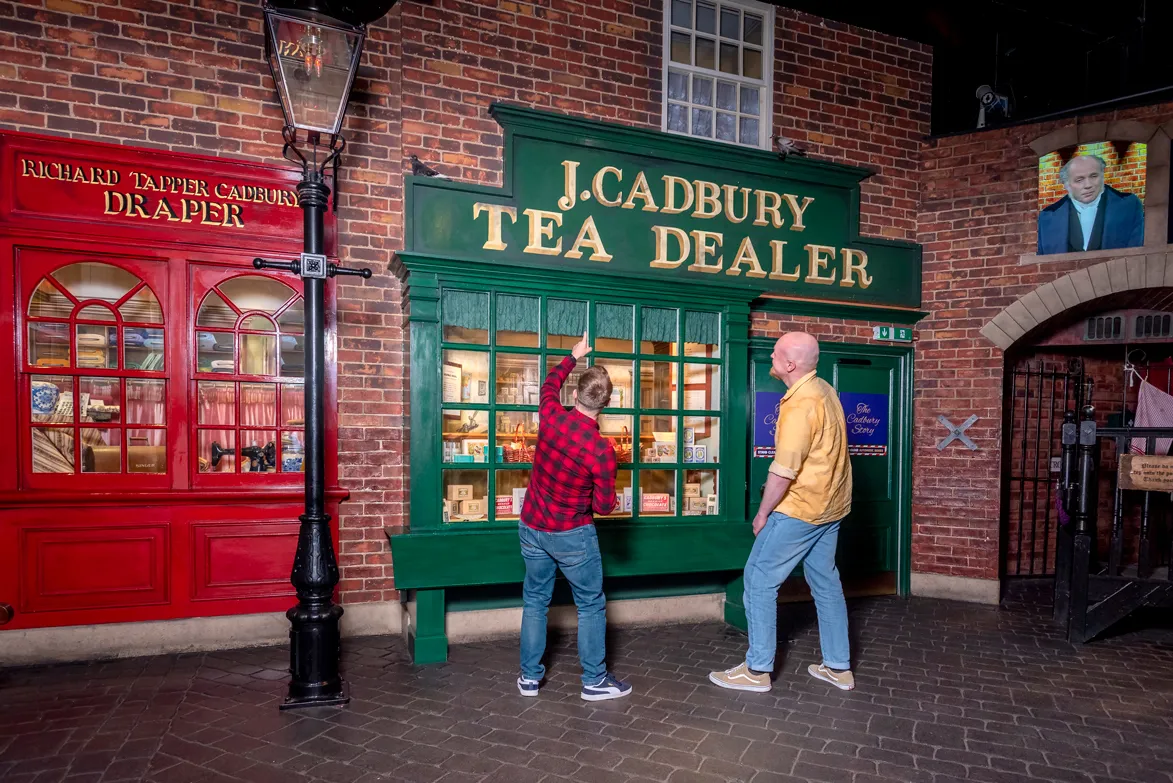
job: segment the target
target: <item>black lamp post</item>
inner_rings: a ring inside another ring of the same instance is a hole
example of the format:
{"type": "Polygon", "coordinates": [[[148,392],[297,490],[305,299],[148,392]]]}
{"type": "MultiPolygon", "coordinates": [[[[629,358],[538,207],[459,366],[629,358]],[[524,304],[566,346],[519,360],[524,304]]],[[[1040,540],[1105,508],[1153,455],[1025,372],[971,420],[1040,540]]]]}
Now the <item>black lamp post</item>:
{"type": "Polygon", "coordinates": [[[325,509],[324,441],[325,332],[324,282],[329,276],[352,275],[371,278],[371,269],[345,269],[329,263],[324,253],[324,214],[329,205],[330,188],[325,184],[326,167],[333,167],[335,189],[340,155],[346,145],[339,133],[361,54],[366,24],[383,16],[395,2],[358,3],[272,0],[264,3],[267,56],[285,117],[283,157],[301,166],[304,179],[296,186],[304,216],[304,251],[296,262],[280,262],[254,259],[255,268],[284,269],[300,276],[304,285],[306,346],[305,363],[305,511],[302,517],[291,578],[299,603],[286,613],[291,623],[291,683],[281,709],[344,704],[350,701],[339,673],[341,608],[332,599],[340,576],[325,509]]]}

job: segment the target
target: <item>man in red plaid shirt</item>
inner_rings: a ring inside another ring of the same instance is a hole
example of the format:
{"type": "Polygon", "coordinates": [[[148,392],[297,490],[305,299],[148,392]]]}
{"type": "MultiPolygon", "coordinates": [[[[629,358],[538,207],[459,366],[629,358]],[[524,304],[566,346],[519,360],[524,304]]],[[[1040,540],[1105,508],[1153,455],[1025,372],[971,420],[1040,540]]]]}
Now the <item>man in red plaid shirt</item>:
{"type": "Polygon", "coordinates": [[[591,367],[581,375],[574,396],[574,406],[568,410],[561,405],[561,388],[578,362],[592,350],[586,335],[547,377],[541,389],[539,435],[531,476],[520,518],[519,533],[526,574],[523,590],[524,607],[520,641],[521,675],[516,682],[522,696],[537,696],[545,670],[541,660],[546,647],[547,615],[557,569],[561,569],[571,588],[578,611],[578,646],[582,672],[581,698],[591,702],[630,695],[631,686],[616,679],[605,668],[605,597],[603,593],[601,556],[592,514],[609,515],[616,507],[616,458],[612,445],[600,435],[597,417],[609,402],[613,387],[605,368],[591,367]]]}

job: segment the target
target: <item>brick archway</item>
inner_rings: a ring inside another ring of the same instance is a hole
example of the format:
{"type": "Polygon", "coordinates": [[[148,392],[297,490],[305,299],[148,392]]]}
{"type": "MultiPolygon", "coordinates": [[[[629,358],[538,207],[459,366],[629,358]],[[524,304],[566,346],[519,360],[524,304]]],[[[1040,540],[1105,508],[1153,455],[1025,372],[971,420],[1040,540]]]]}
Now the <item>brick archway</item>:
{"type": "Polygon", "coordinates": [[[1155,253],[1114,259],[1073,271],[1026,294],[994,316],[979,332],[1004,351],[1043,324],[1056,316],[1096,299],[1129,291],[1173,287],[1173,253],[1155,253]]]}

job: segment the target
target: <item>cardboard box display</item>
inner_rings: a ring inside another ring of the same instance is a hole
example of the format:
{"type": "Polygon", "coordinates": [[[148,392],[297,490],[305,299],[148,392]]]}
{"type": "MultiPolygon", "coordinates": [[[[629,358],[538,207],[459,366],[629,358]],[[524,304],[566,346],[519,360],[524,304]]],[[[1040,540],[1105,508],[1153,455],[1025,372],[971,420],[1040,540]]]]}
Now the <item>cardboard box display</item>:
{"type": "Polygon", "coordinates": [[[641,511],[645,513],[667,513],[672,510],[671,503],[671,496],[667,493],[644,493],[641,499],[641,511]]]}
{"type": "Polygon", "coordinates": [[[687,516],[706,515],[708,506],[706,497],[686,497],[684,513],[687,516]]]}
{"type": "Polygon", "coordinates": [[[495,513],[497,517],[510,516],[514,514],[514,500],[513,495],[498,495],[495,499],[495,513]]]}
{"type": "Polygon", "coordinates": [[[683,441],[684,445],[689,446],[694,445],[695,441],[695,429],[687,426],[683,431],[683,441]]]}
{"type": "Polygon", "coordinates": [[[527,488],[514,488],[512,491],[512,513],[516,515],[520,515],[522,511],[527,488]]]}
{"type": "Polygon", "coordinates": [[[447,488],[447,499],[454,501],[461,501],[473,499],[473,495],[474,489],[473,485],[453,484],[449,484],[447,488]]]}
{"type": "Polygon", "coordinates": [[[482,498],[478,499],[469,499],[460,501],[461,514],[466,517],[476,518],[485,516],[487,513],[487,506],[486,499],[482,498]]]}
{"type": "Polygon", "coordinates": [[[698,483],[684,483],[684,497],[689,499],[702,497],[701,492],[701,485],[698,483]]]}
{"type": "Polygon", "coordinates": [[[683,462],[690,463],[695,461],[695,446],[685,445],[682,450],[683,462]]]}
{"type": "Polygon", "coordinates": [[[718,511],[718,496],[715,494],[709,494],[706,499],[706,515],[717,515],[718,511]]]}

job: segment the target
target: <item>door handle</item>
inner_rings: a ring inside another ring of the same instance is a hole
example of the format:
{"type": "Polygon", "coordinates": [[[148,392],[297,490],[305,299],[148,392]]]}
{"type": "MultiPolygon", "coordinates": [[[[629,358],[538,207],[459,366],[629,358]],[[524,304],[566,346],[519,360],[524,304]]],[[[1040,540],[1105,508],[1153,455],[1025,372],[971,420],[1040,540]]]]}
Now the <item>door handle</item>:
{"type": "Polygon", "coordinates": [[[0,603],[0,625],[6,624],[12,620],[14,616],[14,611],[11,605],[4,603],[0,603]]]}

